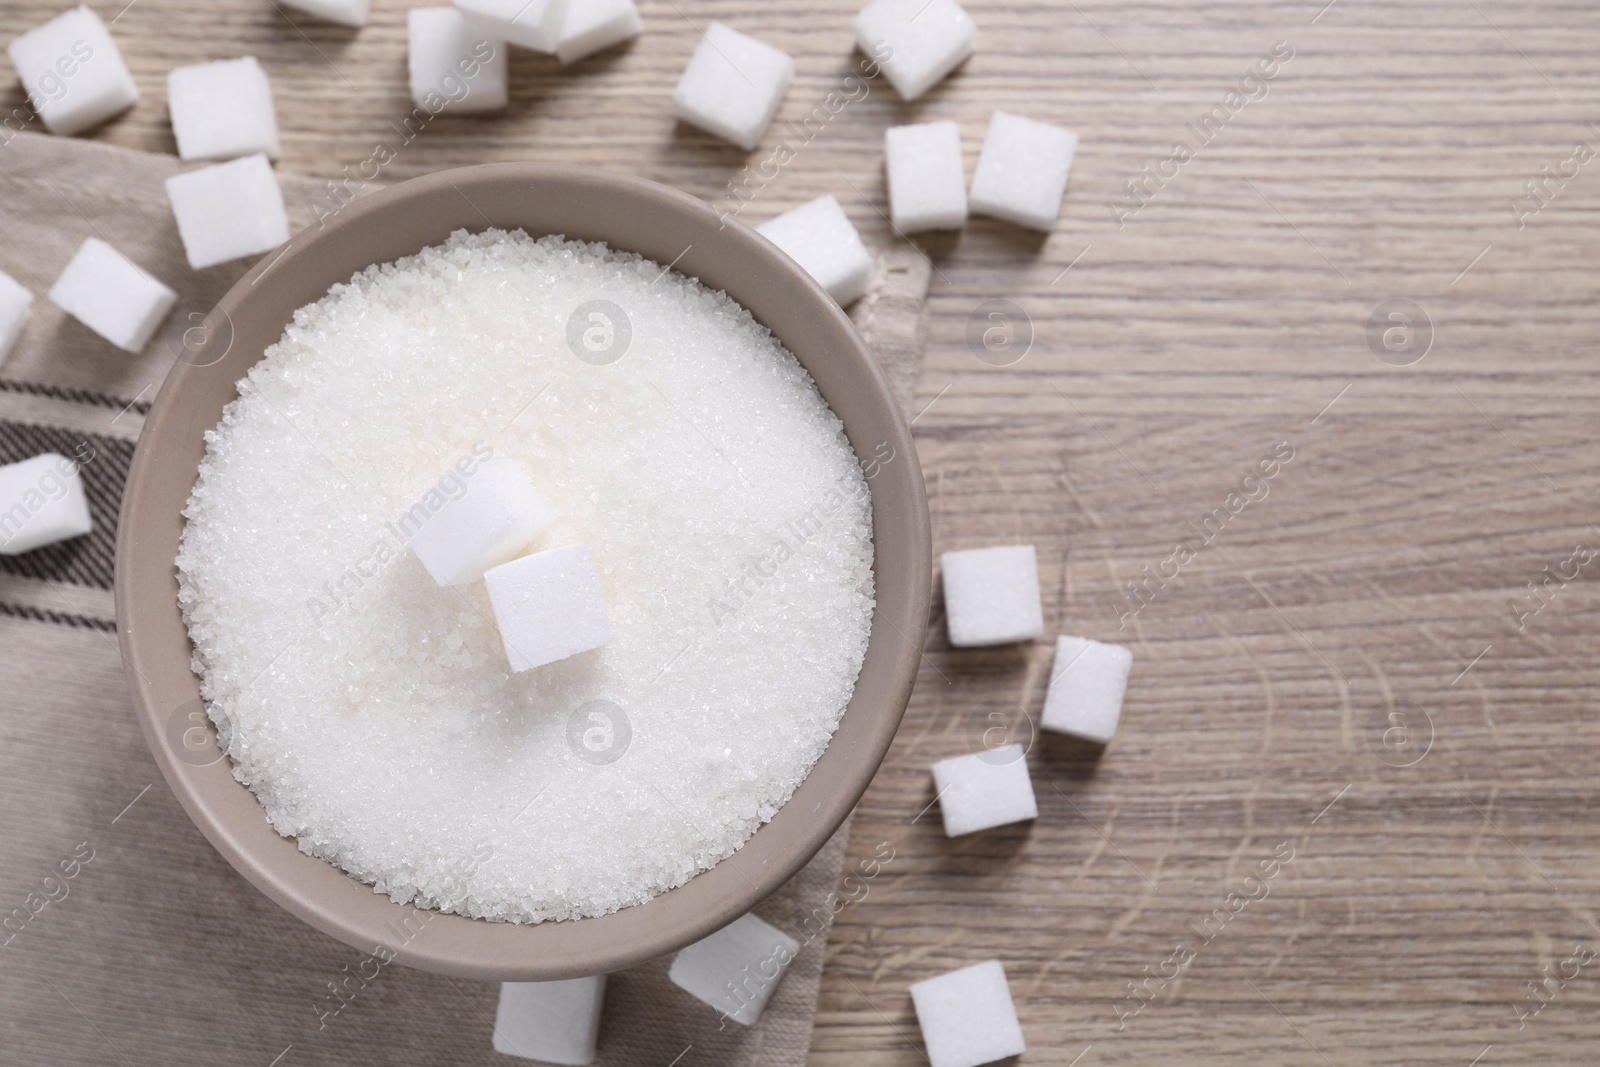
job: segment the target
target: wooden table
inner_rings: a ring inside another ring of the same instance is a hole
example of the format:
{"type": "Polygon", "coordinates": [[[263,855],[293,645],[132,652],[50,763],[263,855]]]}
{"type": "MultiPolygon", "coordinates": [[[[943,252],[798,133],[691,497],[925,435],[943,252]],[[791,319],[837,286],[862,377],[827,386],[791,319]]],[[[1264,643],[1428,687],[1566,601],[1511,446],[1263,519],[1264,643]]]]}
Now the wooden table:
{"type": "MultiPolygon", "coordinates": [[[[872,242],[888,242],[881,131],[908,120],[956,119],[971,167],[994,108],[1063,123],[1082,135],[1061,222],[1047,239],[985,220],[922,245],[935,259],[929,342],[915,425],[940,550],[1025,541],[1038,546],[1047,629],[1128,643],[1136,660],[1118,737],[1103,754],[1040,737],[1029,754],[1039,820],[953,841],[941,836],[927,764],[970,750],[996,722],[1040,712],[1052,646],[957,652],[945,641],[941,607],[902,734],[856,817],[851,864],[892,847],[894,858],[837,917],[812,1051],[816,1065],[922,1063],[908,983],[994,956],[1005,963],[1034,1064],[1593,1063],[1600,1032],[1600,967],[1573,963],[1575,944],[1600,945],[1600,729],[1592,705],[1598,626],[1594,337],[1600,166],[1568,163],[1579,141],[1595,147],[1600,9],[1581,3],[1445,0],[1190,4],[972,1],[980,48],[959,74],[910,107],[877,82],[806,144],[742,215],[756,222],[828,191],[872,242]],[[1013,366],[990,366],[968,346],[969,318],[983,301],[1004,299],[1031,319],[1032,348],[1013,366]],[[1275,74],[1232,114],[1226,96],[1279,41],[1294,52],[1275,74]],[[1236,511],[1229,496],[1275,447],[1294,455],[1236,511]],[[1421,309],[1384,350],[1382,303],[1404,297],[1421,309]],[[1169,163],[1174,144],[1212,113],[1212,135],[1186,163],[1169,163]],[[1125,583],[1159,573],[1120,628],[1125,583]],[[1132,215],[1126,183],[1148,164],[1152,178],[1132,215]],[[1525,199],[1545,166],[1566,178],[1525,199]]],[[[571,68],[517,51],[506,114],[437,118],[382,173],[389,180],[489,160],[552,160],[645,175],[717,201],[751,156],[673,123],[669,95],[705,21],[720,17],[795,55],[798,72],[779,119],[800,120],[851,72],[851,1],[642,0],[647,36],[571,68]]],[[[136,0],[113,27],[147,100],[98,135],[122,145],[171,152],[163,72],[182,63],[254,53],[276,86],[286,168],[334,178],[357,165],[407,112],[403,8],[383,0],[359,33],[279,11],[269,0],[136,0]]],[[[57,0],[13,0],[0,13],[6,39],[59,9],[57,0]]]]}

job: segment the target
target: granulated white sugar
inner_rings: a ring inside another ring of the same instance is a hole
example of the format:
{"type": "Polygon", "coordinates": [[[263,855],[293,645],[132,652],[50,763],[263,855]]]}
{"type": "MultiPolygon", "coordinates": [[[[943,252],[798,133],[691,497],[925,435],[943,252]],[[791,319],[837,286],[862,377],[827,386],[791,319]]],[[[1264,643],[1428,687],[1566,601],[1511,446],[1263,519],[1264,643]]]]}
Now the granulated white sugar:
{"type": "Polygon", "coordinates": [[[599,915],[649,899],[729,856],[788,799],[826,747],[851,694],[865,652],[873,607],[870,495],[841,425],[796,359],[729,297],[649,261],[596,244],[463,231],[414,257],[367,270],[304,309],[251,371],[208,441],[178,558],[180,596],[205,697],[238,778],[255,792],[278,831],[398,901],[499,920],[532,921],[599,915]],[[614,635],[608,645],[517,675],[511,671],[483,583],[440,587],[391,525],[434,485],[447,491],[491,455],[517,461],[557,520],[527,550],[587,544],[614,635]]]}

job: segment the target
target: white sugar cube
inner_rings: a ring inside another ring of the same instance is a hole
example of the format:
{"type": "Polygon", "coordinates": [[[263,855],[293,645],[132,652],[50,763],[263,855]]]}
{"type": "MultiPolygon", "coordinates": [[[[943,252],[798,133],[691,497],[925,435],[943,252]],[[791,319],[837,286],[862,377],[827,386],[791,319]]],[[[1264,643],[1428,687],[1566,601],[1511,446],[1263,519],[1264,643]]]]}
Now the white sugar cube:
{"type": "Polygon", "coordinates": [[[578,1067],[592,1063],[595,1055],[606,977],[600,975],[570,980],[528,983],[502,983],[492,1041],[495,1052],[548,1063],[578,1067]]]}
{"type": "Polygon", "coordinates": [[[197,270],[224,262],[269,251],[289,239],[288,221],[279,185],[266,156],[258,154],[173,176],[164,182],[190,266],[197,270]]]}
{"type": "Polygon", "coordinates": [[[675,113],[679,118],[748,150],[758,146],[778,109],[792,77],[794,63],[789,55],[715,20],[708,25],[674,92],[675,113]]]}
{"type": "Polygon", "coordinates": [[[48,299],[110,342],[130,352],[139,353],[176,302],[177,294],[97,237],[86,239],[49,290],[48,299]]]}
{"type": "Polygon", "coordinates": [[[467,22],[461,11],[451,7],[411,8],[407,14],[409,85],[414,104],[435,114],[447,108],[457,113],[480,112],[504,108],[508,101],[506,48],[504,41],[467,22]]]}
{"type": "Polygon", "coordinates": [[[800,948],[798,941],[749,912],[731,924],[677,953],[669,970],[670,981],[739,1024],[754,1025],[800,948]]]}
{"type": "Polygon", "coordinates": [[[168,75],[169,110],[179,156],[185,160],[220,160],[260,153],[275,161],[281,153],[272,90],[266,74],[254,56],[175,68],[168,75]]]}
{"type": "Polygon", "coordinates": [[[509,562],[525,549],[554,519],[517,462],[506,458],[484,460],[468,457],[459,462],[399,519],[395,526],[439,586],[463,585],[478,581],[488,569],[509,562]]]}
{"type": "Polygon", "coordinates": [[[555,53],[562,64],[571,63],[634,37],[642,32],[643,22],[633,0],[570,0],[562,25],[555,53]]]}
{"type": "Polygon", "coordinates": [[[575,544],[518,558],[484,572],[484,579],[512,671],[525,671],[605,645],[612,638],[607,613],[587,546],[575,544]]]}
{"type": "Polygon", "coordinates": [[[969,14],[954,0],[875,0],[858,13],[855,24],[858,45],[870,56],[879,57],[883,72],[902,98],[913,101],[941,80],[973,52],[977,30],[969,14]]]}
{"type": "Polygon", "coordinates": [[[910,991],[931,1067],[975,1067],[1024,1053],[1025,1044],[1001,962],[992,960],[947,973],[912,985],[910,991]]]}
{"type": "Polygon", "coordinates": [[[480,36],[543,52],[555,52],[561,35],[569,0],[454,0],[455,6],[466,18],[474,33],[480,36]]]}
{"type": "Polygon", "coordinates": [[[92,525],[88,504],[74,461],[55,453],[46,453],[24,461],[0,467],[0,555],[13,555],[89,533],[92,525]]]}
{"type": "Polygon", "coordinates": [[[21,333],[28,317],[32,299],[31,292],[18,283],[9,275],[0,270],[0,365],[4,362],[21,333]]]}
{"type": "Polygon", "coordinates": [[[1044,633],[1035,550],[1032,545],[998,547],[942,553],[941,559],[948,632],[951,644],[958,647],[979,647],[1034,639],[1044,633]]]}
{"type": "Polygon", "coordinates": [[[1040,724],[1042,728],[1075,736],[1104,745],[1110,742],[1117,726],[1132,660],[1131,651],[1125,647],[1071,636],[1060,636],[1057,641],[1056,652],[1040,724]]]}
{"type": "Polygon", "coordinates": [[[1064,128],[996,110],[991,119],[971,186],[970,207],[973,213],[992,216],[1031,229],[1049,231],[1057,219],[1077,143],[1077,134],[1064,128]]]}
{"type": "Polygon", "coordinates": [[[140,95],[104,23],[85,5],[71,9],[13,40],[6,49],[28,93],[30,103],[51,134],[71,135],[90,128],[132,105],[140,95]]]}
{"type": "Polygon", "coordinates": [[[281,0],[285,5],[336,23],[351,26],[363,26],[367,22],[371,0],[281,0]]]}
{"type": "Polygon", "coordinates": [[[964,756],[945,759],[933,764],[932,771],[946,836],[954,837],[1038,817],[1037,809],[1022,745],[1014,744],[964,756]]]}
{"type": "Polygon", "coordinates": [[[885,135],[886,165],[893,227],[905,234],[937,229],[954,229],[963,225],[967,217],[966,182],[962,159],[959,130],[955,122],[944,121],[888,128],[885,135]]]}
{"type": "Polygon", "coordinates": [[[865,293],[870,281],[872,259],[856,230],[834,196],[826,195],[761,224],[757,229],[803,267],[842,306],[848,305],[865,293]]]}

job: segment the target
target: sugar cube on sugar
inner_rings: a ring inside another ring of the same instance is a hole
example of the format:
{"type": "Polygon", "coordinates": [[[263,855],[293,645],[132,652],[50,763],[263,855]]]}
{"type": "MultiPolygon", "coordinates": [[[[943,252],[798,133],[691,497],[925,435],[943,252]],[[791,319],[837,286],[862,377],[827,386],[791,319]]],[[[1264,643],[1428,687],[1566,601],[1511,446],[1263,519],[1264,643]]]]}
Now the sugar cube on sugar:
{"type": "Polygon", "coordinates": [[[935,762],[932,771],[946,836],[955,837],[1037,817],[1037,807],[1022,745],[1014,744],[935,762]]]}
{"type": "Polygon", "coordinates": [[[1109,743],[1117,727],[1132,660],[1131,651],[1125,647],[1071,636],[1059,636],[1040,724],[1042,728],[1074,736],[1103,745],[1109,743]]]}
{"type": "Polygon", "coordinates": [[[759,225],[756,229],[796,261],[842,306],[847,306],[865,293],[870,283],[872,257],[835,197],[826,195],[759,225]]]}
{"type": "Polygon", "coordinates": [[[32,301],[32,294],[9,275],[0,270],[0,364],[3,364],[20,335],[28,317],[32,301]]]}
{"type": "Polygon", "coordinates": [[[287,6],[330,21],[344,25],[357,27],[365,25],[369,13],[371,0],[281,0],[287,6]]]}
{"type": "Polygon", "coordinates": [[[260,153],[275,161],[281,153],[272,89],[266,74],[254,56],[178,67],[168,73],[169,112],[179,155],[184,160],[220,160],[260,153]]]}
{"type": "Polygon", "coordinates": [[[1078,138],[1076,133],[1057,126],[997,110],[992,116],[972,182],[969,204],[972,213],[992,216],[1030,229],[1049,231],[1058,217],[1078,138]]]}
{"type": "Polygon", "coordinates": [[[748,150],[757,147],[774,117],[790,84],[794,66],[791,56],[715,20],[707,26],[674,92],[675,113],[679,118],[748,150]]]}
{"type": "Polygon", "coordinates": [[[49,300],[110,342],[129,352],[140,352],[176,302],[177,294],[102,240],[92,237],[86,239],[49,290],[49,300]]]}
{"type": "Polygon", "coordinates": [[[464,16],[475,34],[542,52],[555,52],[561,37],[569,0],[454,0],[455,7],[464,16]]]}
{"type": "Polygon", "coordinates": [[[558,60],[564,64],[572,63],[639,35],[642,31],[643,22],[633,0],[571,0],[567,6],[555,50],[558,60]]]}
{"type": "Polygon", "coordinates": [[[16,555],[91,532],[92,524],[88,503],[74,461],[55,453],[46,453],[30,459],[0,467],[0,555],[16,555]]]}
{"type": "Polygon", "coordinates": [[[281,193],[267,156],[257,154],[177,175],[165,180],[166,188],[190,267],[197,270],[236,259],[269,251],[289,239],[289,225],[281,193]]]}
{"type": "Polygon", "coordinates": [[[902,233],[959,228],[967,218],[966,181],[963,165],[959,129],[954,122],[943,121],[888,128],[884,137],[892,226],[902,233]]]}
{"type": "Polygon", "coordinates": [[[580,1067],[594,1061],[606,979],[605,975],[567,980],[527,983],[502,983],[492,1040],[495,1052],[547,1063],[580,1067]]]}
{"type": "Polygon", "coordinates": [[[865,54],[878,60],[885,75],[904,101],[914,100],[930,89],[973,53],[977,31],[973,20],[955,0],[874,0],[858,13],[855,24],[857,43],[865,54]]]}
{"type": "Polygon", "coordinates": [[[432,578],[441,586],[465,585],[483,578],[485,571],[514,559],[553,521],[553,517],[517,461],[504,458],[483,460],[464,457],[396,521],[397,528],[432,578]]]}
{"type": "Polygon", "coordinates": [[[1025,1053],[1025,1045],[1002,963],[992,959],[913,984],[909,989],[931,1067],[975,1067],[1025,1053]]]}
{"type": "Polygon", "coordinates": [[[668,978],[676,985],[734,1021],[747,1026],[756,1023],[800,947],[797,940],[749,912],[726,927],[678,952],[671,965],[668,978]]]}
{"type": "Polygon", "coordinates": [[[485,571],[484,578],[494,615],[513,672],[536,668],[607,644],[611,639],[611,631],[602,595],[587,546],[579,543],[524,556],[485,571]]]}
{"type": "Polygon", "coordinates": [[[996,547],[943,553],[941,559],[948,633],[951,644],[958,647],[980,647],[1035,639],[1044,633],[1035,552],[1032,545],[996,547]]]}
{"type": "Polygon", "coordinates": [[[447,108],[455,112],[479,112],[504,108],[508,102],[506,42],[477,24],[470,24],[460,9],[449,7],[412,8],[407,13],[409,87],[415,105],[435,114],[447,108]]]}
{"type": "Polygon", "coordinates": [[[14,39],[6,49],[28,94],[30,104],[51,134],[70,135],[89,129],[134,104],[140,95],[105,24],[86,6],[79,6],[14,39]]]}

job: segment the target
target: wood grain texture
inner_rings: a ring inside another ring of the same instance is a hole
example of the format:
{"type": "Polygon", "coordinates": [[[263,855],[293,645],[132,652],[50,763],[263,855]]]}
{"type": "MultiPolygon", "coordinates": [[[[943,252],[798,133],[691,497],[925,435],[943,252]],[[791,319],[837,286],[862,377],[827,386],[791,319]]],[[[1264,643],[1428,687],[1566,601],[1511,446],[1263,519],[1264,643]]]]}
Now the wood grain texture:
{"type": "MultiPolygon", "coordinates": [[[[1101,755],[1044,737],[1028,755],[1041,811],[1038,821],[949,842],[938,828],[927,764],[980,744],[991,713],[1037,717],[1050,667],[1049,646],[957,652],[937,625],[901,736],[855,818],[852,863],[890,846],[895,856],[837,918],[812,1051],[817,1067],[924,1063],[907,985],[987,957],[1005,961],[1033,1064],[1591,1063],[1600,1029],[1600,966],[1534,998],[1527,985],[1600,936],[1600,807],[1596,803],[1597,561],[1554,585],[1541,612],[1518,619],[1510,604],[1582,544],[1598,549],[1595,348],[1600,170],[1586,165],[1519,227],[1522,185],[1596,140],[1600,8],[1575,2],[1456,0],[1212,3],[971,0],[980,49],[957,75],[911,106],[877,85],[834,117],[742,214],[754,222],[831,191],[871,242],[888,243],[880,144],[885,126],[930,118],[960,123],[969,170],[996,107],[1066,124],[1082,137],[1061,221],[1047,238],[984,220],[920,244],[934,256],[929,342],[915,425],[940,550],[1019,541],[1038,545],[1048,629],[1129,643],[1136,660],[1118,739],[1101,755]],[[1108,204],[1145,163],[1153,166],[1281,40],[1295,57],[1121,227],[1108,204]],[[1279,441],[1295,456],[1122,630],[1119,585],[1161,565],[1279,441]],[[1366,322],[1380,302],[1404,296],[1422,305],[1434,329],[1427,357],[1401,368],[1369,349],[1366,322]],[[988,299],[1013,300],[1031,320],[1032,348],[1014,366],[988,366],[967,345],[968,317],[988,299]],[[1410,767],[1380,743],[1396,720],[1432,746],[1410,767]],[[1130,999],[1129,983],[1163,971],[1180,943],[1195,953],[1180,974],[1130,999]],[[1287,841],[1296,856],[1258,891],[1245,879],[1287,841]],[[1229,893],[1261,895],[1219,926],[1229,893]]],[[[797,75],[769,145],[850,73],[850,2],[830,0],[642,0],[646,37],[570,68],[518,51],[506,115],[438,118],[383,174],[398,179],[468,162],[537,158],[642,174],[718,202],[749,156],[672,122],[668,97],[702,24],[719,17],[796,55],[797,75]]],[[[331,178],[365,158],[405,113],[403,8],[381,0],[365,30],[342,30],[255,0],[136,0],[113,27],[146,98],[96,137],[170,152],[163,73],[179,63],[254,53],[275,81],[287,168],[331,178]]],[[[13,0],[0,10],[0,37],[40,22],[58,3],[13,0]]]]}

